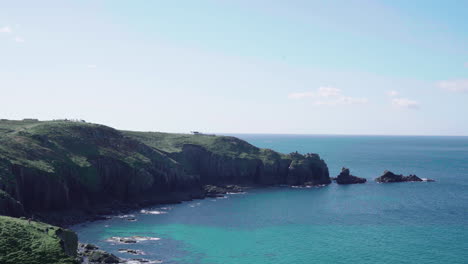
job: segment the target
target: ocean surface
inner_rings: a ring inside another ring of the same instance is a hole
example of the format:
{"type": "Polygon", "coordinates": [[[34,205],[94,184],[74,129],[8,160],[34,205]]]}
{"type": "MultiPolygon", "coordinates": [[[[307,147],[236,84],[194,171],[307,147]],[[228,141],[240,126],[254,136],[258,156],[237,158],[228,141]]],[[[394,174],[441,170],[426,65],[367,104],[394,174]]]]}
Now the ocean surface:
{"type": "Polygon", "coordinates": [[[255,145],[287,153],[295,151],[319,153],[329,166],[331,176],[336,176],[343,166],[350,168],[353,175],[367,178],[369,183],[357,185],[339,186],[335,184],[318,188],[299,188],[279,187],[251,190],[244,194],[234,194],[222,199],[197,200],[175,205],[163,205],[132,213],[137,221],[132,222],[125,220],[126,216],[116,216],[109,220],[86,223],[71,227],[78,232],[80,241],[97,244],[101,248],[124,258],[142,258],[176,264],[254,264],[273,263],[277,264],[344,263],[468,263],[468,137],[318,136],[266,135],[236,135],[255,145]],[[387,169],[396,173],[415,174],[423,178],[433,178],[437,182],[377,184],[373,180],[387,169]],[[120,244],[106,240],[111,237],[128,237],[136,235],[155,238],[134,244],[120,244]],[[117,251],[128,248],[142,250],[146,255],[134,256],[117,251]]]}

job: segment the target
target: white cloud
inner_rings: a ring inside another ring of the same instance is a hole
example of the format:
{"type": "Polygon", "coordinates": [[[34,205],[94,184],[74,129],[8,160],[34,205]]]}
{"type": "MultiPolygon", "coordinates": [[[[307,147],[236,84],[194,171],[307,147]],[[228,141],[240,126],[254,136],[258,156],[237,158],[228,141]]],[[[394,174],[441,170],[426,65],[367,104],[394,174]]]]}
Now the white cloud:
{"type": "Polygon", "coordinates": [[[313,102],[316,104],[319,105],[344,105],[359,104],[363,104],[368,103],[368,99],[366,98],[358,98],[343,96],[339,96],[335,98],[337,99],[329,100],[321,101],[321,100],[313,102]]]}
{"type": "Polygon", "coordinates": [[[97,68],[97,65],[93,64],[88,64],[87,67],[90,68],[97,68]]]}
{"type": "Polygon", "coordinates": [[[414,109],[418,109],[420,105],[420,103],[416,101],[406,98],[393,98],[391,101],[394,106],[402,108],[414,109]]]}
{"type": "Polygon", "coordinates": [[[314,98],[314,104],[319,105],[342,105],[359,104],[363,104],[369,101],[365,98],[358,98],[346,96],[342,94],[342,90],[337,88],[331,87],[319,87],[316,91],[312,91],[293,93],[289,94],[287,98],[293,99],[314,98]]]}
{"type": "Polygon", "coordinates": [[[391,97],[395,97],[399,95],[399,92],[394,90],[390,90],[392,91],[388,91],[387,94],[387,95],[391,97]]]}
{"type": "Polygon", "coordinates": [[[0,27],[0,33],[11,33],[12,31],[12,29],[8,26],[3,26],[5,27],[0,27]]]}
{"type": "Polygon", "coordinates": [[[451,80],[441,81],[437,84],[438,86],[439,87],[445,90],[452,92],[468,92],[468,79],[461,79],[457,80],[451,80]]]}
{"type": "Polygon", "coordinates": [[[14,40],[15,42],[22,43],[26,41],[22,38],[20,37],[15,37],[14,40]]]}
{"type": "Polygon", "coordinates": [[[390,98],[390,101],[393,106],[400,108],[414,109],[418,109],[420,105],[420,103],[414,100],[408,99],[409,98],[405,98],[398,96],[401,94],[397,91],[395,90],[391,90],[386,92],[387,96],[391,97],[390,98]]]}
{"type": "Polygon", "coordinates": [[[341,90],[337,88],[331,87],[319,87],[317,94],[322,97],[328,97],[339,96],[341,94],[341,90]]]}

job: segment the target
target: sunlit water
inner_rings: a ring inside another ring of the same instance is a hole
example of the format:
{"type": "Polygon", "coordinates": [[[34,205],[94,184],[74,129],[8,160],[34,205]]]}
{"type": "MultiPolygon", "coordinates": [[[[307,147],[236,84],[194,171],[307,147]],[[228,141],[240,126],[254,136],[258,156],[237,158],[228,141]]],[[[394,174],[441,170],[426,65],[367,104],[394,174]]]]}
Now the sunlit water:
{"type": "Polygon", "coordinates": [[[81,241],[97,244],[103,249],[125,258],[143,258],[153,260],[161,260],[165,263],[257,264],[266,263],[456,263],[468,263],[468,173],[468,137],[382,137],[237,135],[253,144],[283,152],[317,152],[325,159],[333,177],[343,166],[350,167],[352,174],[369,179],[367,184],[340,186],[333,184],[327,187],[302,189],[281,187],[250,190],[245,194],[230,195],[224,199],[208,199],[150,208],[145,213],[137,212],[132,213],[138,221],[132,222],[120,217],[74,226],[81,241]],[[397,173],[416,174],[421,177],[437,179],[435,183],[411,183],[377,184],[372,179],[380,175],[387,168],[397,173]],[[121,244],[105,241],[112,236],[127,237],[136,235],[161,238],[130,244],[121,244]],[[128,248],[144,250],[145,256],[134,256],[117,251],[128,248]]]}

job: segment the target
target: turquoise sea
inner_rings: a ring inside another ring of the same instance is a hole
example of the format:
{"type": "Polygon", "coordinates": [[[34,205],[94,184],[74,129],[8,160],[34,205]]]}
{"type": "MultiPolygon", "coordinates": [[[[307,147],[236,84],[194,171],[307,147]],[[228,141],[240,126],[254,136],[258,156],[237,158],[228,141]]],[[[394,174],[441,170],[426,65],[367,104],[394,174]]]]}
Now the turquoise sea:
{"type": "Polygon", "coordinates": [[[138,221],[128,222],[124,217],[82,224],[72,227],[79,235],[80,241],[97,244],[103,249],[125,258],[142,258],[180,264],[254,264],[273,263],[277,264],[342,263],[468,263],[468,137],[317,136],[277,135],[235,135],[257,146],[269,148],[282,152],[294,151],[319,153],[329,166],[331,176],[336,176],[343,166],[349,167],[353,175],[368,178],[368,184],[341,186],[334,184],[318,188],[301,188],[277,187],[249,190],[244,194],[235,194],[223,199],[197,200],[180,204],[159,206],[132,213],[138,221]],[[437,182],[378,184],[372,181],[386,169],[403,174],[415,174],[423,178],[433,178],[437,182]],[[116,244],[105,240],[112,236],[127,237],[136,235],[152,237],[161,239],[144,241],[134,244],[116,244]],[[122,247],[143,250],[146,255],[136,256],[118,252],[122,247]]]}

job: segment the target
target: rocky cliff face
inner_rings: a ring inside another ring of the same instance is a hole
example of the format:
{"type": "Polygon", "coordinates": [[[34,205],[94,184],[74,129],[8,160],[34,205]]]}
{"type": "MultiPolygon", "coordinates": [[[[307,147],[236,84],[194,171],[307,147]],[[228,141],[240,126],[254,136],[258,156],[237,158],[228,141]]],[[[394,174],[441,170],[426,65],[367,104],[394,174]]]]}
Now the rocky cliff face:
{"type": "Polygon", "coordinates": [[[312,185],[329,184],[330,182],[328,167],[324,161],[316,154],[310,154],[302,155],[298,153],[292,153],[288,155],[281,155],[272,151],[269,156],[263,156],[256,158],[243,158],[217,154],[208,150],[201,146],[191,144],[187,144],[182,146],[182,151],[174,153],[171,156],[185,166],[189,172],[200,176],[200,181],[204,184],[246,184],[269,185],[278,184],[299,185],[308,184],[312,185]]]}
{"type": "Polygon", "coordinates": [[[0,130],[0,191],[6,195],[0,196],[0,213],[9,215],[38,214],[45,212],[71,210],[83,210],[92,211],[96,208],[121,203],[135,204],[156,201],[178,201],[203,196],[202,186],[208,184],[233,184],[266,185],[280,184],[299,185],[307,184],[311,185],[328,184],[330,180],[327,165],[318,155],[293,153],[287,155],[266,149],[260,149],[236,138],[199,135],[195,136],[178,134],[124,132],[100,125],[66,122],[39,122],[18,128],[0,130]]]}
{"type": "Polygon", "coordinates": [[[11,216],[18,217],[25,215],[24,208],[23,208],[22,204],[13,198],[7,193],[1,190],[0,191],[0,215],[7,215],[11,216]]]}
{"type": "MultiPolygon", "coordinates": [[[[75,124],[48,124],[24,131],[12,133],[0,138],[9,149],[0,149],[1,168],[0,173],[0,188],[12,199],[20,203],[29,214],[47,211],[58,211],[74,209],[88,209],[116,202],[134,203],[163,196],[176,191],[189,193],[199,188],[199,179],[195,176],[188,175],[182,166],[162,153],[139,142],[124,136],[116,130],[104,126],[75,124]]],[[[8,208],[3,205],[2,213],[10,215],[18,215],[20,209],[12,208],[16,204],[6,199],[1,199],[2,205],[8,201],[8,208]]]]}

